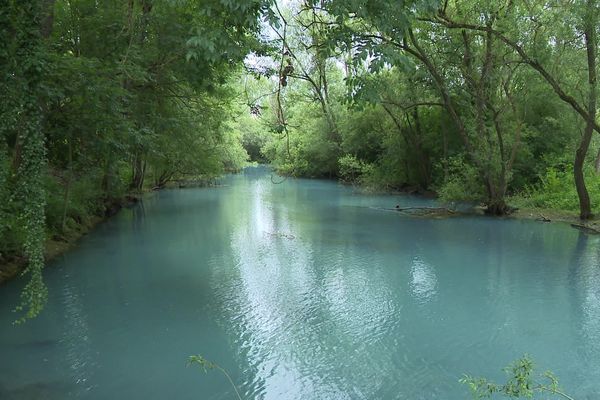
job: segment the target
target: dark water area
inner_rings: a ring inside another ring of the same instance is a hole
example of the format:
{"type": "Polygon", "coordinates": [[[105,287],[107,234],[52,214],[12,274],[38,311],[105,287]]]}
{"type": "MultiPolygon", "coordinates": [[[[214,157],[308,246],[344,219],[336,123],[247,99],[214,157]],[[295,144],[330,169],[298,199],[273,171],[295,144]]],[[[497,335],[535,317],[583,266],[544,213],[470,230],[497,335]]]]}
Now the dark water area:
{"type": "Polygon", "coordinates": [[[597,399],[600,392],[600,239],[562,225],[478,217],[435,219],[414,218],[381,208],[436,205],[433,201],[407,196],[365,195],[331,181],[292,179],[273,185],[269,171],[260,166],[223,179],[221,187],[162,191],[97,227],[72,250],[50,264],[44,274],[51,296],[42,316],[21,326],[11,325],[23,282],[16,280],[0,288],[0,399],[236,399],[233,390],[222,373],[186,366],[188,356],[199,353],[227,370],[245,399],[469,399],[470,393],[457,380],[465,373],[503,379],[502,367],[527,352],[543,370],[554,370],[566,392],[581,400],[597,399]]]}

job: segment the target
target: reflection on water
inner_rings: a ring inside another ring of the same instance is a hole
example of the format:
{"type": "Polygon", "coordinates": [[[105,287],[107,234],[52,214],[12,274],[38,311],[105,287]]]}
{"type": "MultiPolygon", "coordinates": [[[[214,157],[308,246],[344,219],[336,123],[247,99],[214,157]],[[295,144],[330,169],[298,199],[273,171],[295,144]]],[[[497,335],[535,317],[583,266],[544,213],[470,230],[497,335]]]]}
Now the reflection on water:
{"type": "Polygon", "coordinates": [[[72,381],[88,390],[92,388],[88,383],[88,379],[93,371],[95,362],[89,335],[89,327],[87,321],[87,317],[81,303],[80,295],[77,293],[78,289],[71,286],[64,286],[63,291],[65,318],[65,329],[62,336],[61,341],[64,345],[66,350],[65,358],[67,363],[65,367],[69,369],[72,381]]]}
{"type": "Polygon", "coordinates": [[[415,257],[412,262],[411,271],[412,278],[411,287],[413,294],[418,301],[426,302],[430,300],[435,296],[437,280],[433,268],[422,261],[419,257],[415,257]]]}
{"type": "Polygon", "coordinates": [[[600,389],[600,241],[564,226],[482,218],[414,219],[381,210],[396,205],[425,205],[427,201],[409,197],[365,196],[330,181],[289,180],[275,185],[262,167],[225,179],[221,188],[162,191],[131,210],[125,210],[84,239],[81,245],[45,272],[51,295],[49,306],[41,318],[19,327],[9,325],[14,315],[8,312],[18,297],[19,282],[11,283],[0,291],[0,399],[64,398],[230,399],[235,397],[227,381],[217,373],[202,374],[184,365],[187,355],[200,353],[227,369],[246,399],[464,399],[469,393],[456,382],[463,373],[501,378],[500,368],[527,351],[542,367],[556,371],[564,387],[578,399],[591,399],[600,389]]]}
{"type": "Polygon", "coordinates": [[[583,365],[591,370],[590,380],[582,383],[582,393],[589,393],[588,398],[597,397],[598,389],[596,382],[600,382],[600,371],[597,367],[600,350],[600,238],[592,237],[580,232],[572,259],[572,288],[573,296],[579,301],[573,305],[576,309],[576,315],[580,315],[581,321],[582,342],[577,345],[578,353],[583,365]]]}

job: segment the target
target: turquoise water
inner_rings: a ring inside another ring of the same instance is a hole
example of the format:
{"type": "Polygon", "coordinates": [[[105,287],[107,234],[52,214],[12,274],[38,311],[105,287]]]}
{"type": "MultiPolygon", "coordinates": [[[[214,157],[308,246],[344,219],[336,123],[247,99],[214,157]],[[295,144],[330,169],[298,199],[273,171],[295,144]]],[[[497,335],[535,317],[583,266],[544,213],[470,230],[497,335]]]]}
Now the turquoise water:
{"type": "Polygon", "coordinates": [[[600,240],[566,226],[536,222],[467,217],[433,220],[413,218],[380,209],[403,205],[432,205],[430,201],[404,196],[366,196],[330,181],[292,180],[273,185],[265,168],[254,168],[222,180],[222,187],[162,191],[102,224],[44,272],[51,296],[46,311],[38,318],[22,326],[11,325],[22,282],[14,281],[0,288],[0,399],[235,399],[233,390],[221,373],[186,366],[187,356],[198,353],[226,368],[245,399],[468,399],[470,394],[457,380],[465,373],[502,379],[501,367],[528,352],[542,368],[555,371],[565,389],[579,400],[597,399],[600,392],[600,240]]]}

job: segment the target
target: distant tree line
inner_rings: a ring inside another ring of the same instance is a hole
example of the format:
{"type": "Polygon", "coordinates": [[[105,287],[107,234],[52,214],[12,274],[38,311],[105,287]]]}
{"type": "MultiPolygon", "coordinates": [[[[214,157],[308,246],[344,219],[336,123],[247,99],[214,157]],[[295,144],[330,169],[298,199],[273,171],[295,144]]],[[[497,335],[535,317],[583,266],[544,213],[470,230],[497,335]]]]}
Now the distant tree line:
{"type": "Polygon", "coordinates": [[[276,67],[263,69],[263,74],[286,75],[286,86],[276,79],[256,81],[256,92],[276,91],[270,100],[261,98],[262,105],[273,112],[263,114],[264,125],[276,134],[264,139],[263,154],[285,173],[302,176],[332,176],[374,187],[420,191],[435,190],[443,199],[481,201],[490,215],[510,214],[509,202],[528,206],[579,210],[580,219],[590,219],[600,196],[598,136],[600,129],[596,121],[598,5],[595,0],[559,1],[414,0],[406,2],[353,0],[299,1],[284,9],[274,6],[280,22],[272,27],[272,42],[282,66],[292,66],[290,73],[276,67]]]}

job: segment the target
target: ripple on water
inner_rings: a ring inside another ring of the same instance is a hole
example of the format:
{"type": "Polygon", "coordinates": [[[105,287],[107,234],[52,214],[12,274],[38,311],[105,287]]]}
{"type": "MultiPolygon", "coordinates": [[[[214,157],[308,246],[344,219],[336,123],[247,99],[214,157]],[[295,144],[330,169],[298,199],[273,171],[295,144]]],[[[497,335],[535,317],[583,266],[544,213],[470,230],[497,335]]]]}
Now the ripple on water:
{"type": "MultiPolygon", "coordinates": [[[[111,398],[180,399],[227,399],[235,396],[225,377],[217,373],[202,374],[184,366],[187,355],[200,353],[227,369],[246,399],[308,400],[325,399],[464,399],[469,393],[456,382],[463,373],[502,378],[501,368],[527,351],[543,369],[556,371],[564,388],[581,400],[600,392],[600,241],[564,227],[531,222],[499,221],[485,218],[413,219],[381,211],[396,204],[419,205],[421,200],[410,197],[360,196],[331,182],[289,179],[278,185],[271,185],[268,173],[255,171],[227,178],[227,188],[166,191],[137,211],[122,213],[82,240],[82,245],[64,258],[59,267],[45,270],[51,297],[46,314],[21,328],[0,329],[0,398],[77,398],[95,400],[111,398]]],[[[19,286],[10,284],[0,294],[0,323],[8,327],[14,316],[9,310],[18,298],[19,286]]]]}

